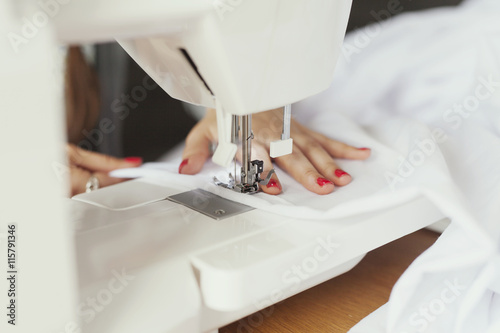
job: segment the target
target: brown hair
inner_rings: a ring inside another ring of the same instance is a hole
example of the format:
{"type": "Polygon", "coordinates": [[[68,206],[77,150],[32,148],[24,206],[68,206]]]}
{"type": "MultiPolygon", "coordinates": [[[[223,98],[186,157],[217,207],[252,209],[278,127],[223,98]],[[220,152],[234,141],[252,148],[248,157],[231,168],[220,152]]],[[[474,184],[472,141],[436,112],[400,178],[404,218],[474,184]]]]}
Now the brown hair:
{"type": "Polygon", "coordinates": [[[95,126],[99,115],[100,102],[98,78],[95,70],[86,60],[79,46],[70,46],[68,50],[66,58],[65,91],[66,121],[68,142],[76,144],[84,138],[83,133],[83,129],[90,130],[95,126]]]}

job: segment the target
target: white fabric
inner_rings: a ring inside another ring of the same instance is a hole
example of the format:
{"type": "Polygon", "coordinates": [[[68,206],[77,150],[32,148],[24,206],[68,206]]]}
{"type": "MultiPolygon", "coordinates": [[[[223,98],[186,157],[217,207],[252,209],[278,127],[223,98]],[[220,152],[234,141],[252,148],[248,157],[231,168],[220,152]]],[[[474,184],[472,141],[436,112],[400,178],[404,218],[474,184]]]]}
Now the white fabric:
{"type": "MultiPolygon", "coordinates": [[[[434,245],[414,262],[397,283],[387,304],[352,329],[351,333],[402,332],[500,332],[500,257],[499,253],[500,231],[500,3],[496,1],[467,2],[457,9],[446,8],[419,13],[402,15],[385,24],[379,35],[358,53],[343,59],[331,89],[313,100],[304,102],[302,106],[322,112],[332,108],[343,110],[357,120],[378,129],[378,123],[397,118],[407,118],[409,122],[419,121],[431,129],[442,128],[448,137],[439,146],[439,152],[448,168],[447,172],[452,178],[465,200],[461,203],[437,186],[427,187],[435,201],[452,220],[452,224],[434,245]],[[472,102],[490,87],[490,96],[479,101],[479,106],[472,102]],[[461,115],[455,105],[461,106],[465,112],[461,115]]],[[[359,31],[346,38],[345,45],[353,45],[364,31],[359,31]]]]}
{"type": "Polygon", "coordinates": [[[309,127],[355,146],[365,146],[374,149],[369,161],[338,161],[341,166],[353,176],[353,183],[326,196],[318,196],[307,191],[283,172],[277,170],[285,192],[275,198],[265,195],[244,196],[207,185],[214,174],[222,178],[226,171],[209,164],[199,176],[177,176],[180,157],[167,164],[150,164],[138,169],[116,170],[113,175],[123,177],[147,176],[190,187],[202,186],[232,199],[289,216],[327,219],[380,209],[409,200],[420,194],[427,195],[453,222],[434,245],[415,261],[396,284],[389,303],[368,317],[350,331],[355,333],[398,332],[500,332],[500,171],[500,5],[497,0],[467,2],[459,8],[438,9],[419,13],[401,15],[382,25],[378,31],[374,26],[367,42],[364,29],[345,38],[344,58],[339,63],[334,83],[328,91],[294,106],[294,114],[309,127]]]}

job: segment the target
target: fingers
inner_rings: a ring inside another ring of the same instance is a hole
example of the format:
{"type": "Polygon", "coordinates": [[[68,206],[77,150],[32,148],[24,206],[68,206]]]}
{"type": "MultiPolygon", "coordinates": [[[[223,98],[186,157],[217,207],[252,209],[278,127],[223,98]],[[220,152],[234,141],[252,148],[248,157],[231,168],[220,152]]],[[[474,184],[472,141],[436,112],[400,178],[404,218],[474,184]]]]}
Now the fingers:
{"type": "Polygon", "coordinates": [[[127,179],[116,178],[110,177],[107,173],[103,172],[99,172],[93,173],[87,170],[74,166],[70,167],[71,192],[73,196],[80,193],[84,193],[86,190],[86,185],[89,179],[93,175],[98,179],[99,183],[99,187],[103,187],[116,184],[124,181],[127,179]]]}
{"type": "Polygon", "coordinates": [[[70,164],[92,171],[97,171],[107,173],[113,170],[123,168],[136,167],[142,165],[142,158],[138,157],[131,157],[124,159],[119,159],[111,156],[89,151],[68,143],[67,147],[67,151],[70,164]]]}
{"type": "Polygon", "coordinates": [[[309,160],[298,146],[295,146],[292,153],[275,159],[277,164],[310,191],[322,195],[331,193],[334,189],[334,184],[320,173],[309,160]]]}
{"type": "Polygon", "coordinates": [[[368,148],[359,148],[351,146],[339,141],[333,140],[323,135],[318,133],[314,133],[313,137],[317,140],[332,157],[337,158],[357,160],[364,160],[368,158],[371,154],[371,150],[368,148]]]}
{"type": "Polygon", "coordinates": [[[315,168],[327,179],[332,181],[336,186],[344,186],[351,182],[352,178],[348,173],[339,168],[329,153],[325,150],[323,146],[315,140],[299,135],[295,141],[297,145],[303,152],[303,153],[315,168]]]}
{"type": "Polygon", "coordinates": [[[138,157],[129,157],[124,159],[120,159],[98,153],[85,150],[72,144],[67,144],[67,151],[68,157],[70,164],[70,173],[71,191],[72,195],[85,192],[87,183],[90,177],[93,175],[99,180],[99,187],[103,187],[115,184],[123,181],[126,179],[115,178],[108,176],[108,172],[119,168],[136,167],[142,165],[142,158],[138,157]]]}
{"type": "Polygon", "coordinates": [[[202,123],[199,123],[191,130],[186,139],[186,143],[182,157],[183,160],[180,165],[178,170],[179,174],[185,174],[192,175],[200,172],[205,162],[211,156],[210,147],[212,140],[212,134],[209,128],[202,123]]]}
{"type": "Polygon", "coordinates": [[[300,124],[296,123],[296,125],[300,130],[301,133],[306,136],[311,137],[323,146],[323,147],[332,157],[337,158],[360,160],[368,159],[372,151],[368,148],[359,148],[331,139],[324,135],[310,130],[300,124]]]}

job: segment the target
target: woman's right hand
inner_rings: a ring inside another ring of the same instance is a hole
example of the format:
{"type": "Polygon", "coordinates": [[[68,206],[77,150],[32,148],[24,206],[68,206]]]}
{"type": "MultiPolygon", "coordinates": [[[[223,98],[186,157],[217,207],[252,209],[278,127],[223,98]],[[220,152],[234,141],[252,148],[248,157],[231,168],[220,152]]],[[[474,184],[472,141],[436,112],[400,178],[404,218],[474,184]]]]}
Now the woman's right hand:
{"type": "Polygon", "coordinates": [[[99,187],[103,187],[115,184],[127,180],[125,179],[109,177],[108,173],[114,169],[138,167],[142,164],[142,158],[138,157],[129,157],[124,159],[120,159],[110,156],[86,150],[72,144],[67,144],[67,152],[70,170],[71,194],[72,196],[86,191],[86,185],[91,176],[97,177],[99,183],[99,187]]]}

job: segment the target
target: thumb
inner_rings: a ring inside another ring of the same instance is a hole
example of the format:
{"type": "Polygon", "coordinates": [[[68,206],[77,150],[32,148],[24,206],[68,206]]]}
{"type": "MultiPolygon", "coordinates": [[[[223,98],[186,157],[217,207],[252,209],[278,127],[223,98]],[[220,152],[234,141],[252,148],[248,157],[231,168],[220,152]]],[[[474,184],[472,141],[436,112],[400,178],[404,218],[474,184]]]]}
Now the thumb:
{"type": "Polygon", "coordinates": [[[210,146],[212,143],[212,136],[208,128],[199,122],[191,131],[186,138],[186,144],[182,156],[182,161],[179,167],[179,174],[183,174],[192,175],[200,172],[204,164],[211,154],[210,150],[210,146]]]}

